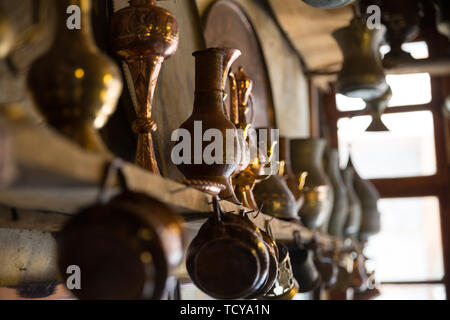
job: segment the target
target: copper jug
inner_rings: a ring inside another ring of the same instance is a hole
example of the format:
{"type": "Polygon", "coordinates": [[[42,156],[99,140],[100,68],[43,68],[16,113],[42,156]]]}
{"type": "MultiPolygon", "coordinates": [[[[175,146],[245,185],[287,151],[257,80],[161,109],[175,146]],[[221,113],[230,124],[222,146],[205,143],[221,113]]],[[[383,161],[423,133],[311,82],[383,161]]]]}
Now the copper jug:
{"type": "Polygon", "coordinates": [[[328,219],[331,209],[333,199],[332,188],[330,181],[325,172],[322,161],[326,143],[325,139],[318,139],[313,138],[309,139],[295,139],[291,140],[291,159],[294,172],[299,180],[306,171],[307,177],[303,187],[304,203],[299,211],[299,215],[303,224],[312,229],[322,227],[328,219]]]}
{"type": "Polygon", "coordinates": [[[328,234],[342,239],[344,235],[344,227],[347,217],[349,204],[348,199],[347,189],[343,180],[339,166],[339,152],[335,149],[329,149],[326,153],[325,162],[325,166],[332,185],[334,193],[333,202],[333,206],[328,225],[328,234]]]}
{"type": "Polygon", "coordinates": [[[315,290],[320,284],[322,280],[319,272],[314,262],[314,252],[311,250],[305,247],[300,238],[300,234],[297,230],[294,233],[294,242],[289,249],[289,254],[290,254],[293,273],[295,278],[299,284],[299,292],[303,293],[315,290]]]}
{"type": "Polygon", "coordinates": [[[279,149],[280,165],[279,174],[284,177],[285,177],[288,187],[294,196],[297,201],[301,201],[303,204],[303,195],[300,190],[302,187],[296,177],[293,171],[291,163],[291,151],[290,140],[285,137],[280,137],[279,142],[279,149]]]}
{"type": "Polygon", "coordinates": [[[362,210],[361,202],[354,188],[354,182],[355,170],[349,161],[349,164],[346,169],[344,169],[342,173],[347,190],[348,199],[349,203],[347,217],[346,222],[344,228],[344,235],[352,238],[356,237],[360,229],[361,224],[362,210]]]}
{"type": "Polygon", "coordinates": [[[106,148],[96,130],[103,127],[114,110],[122,89],[121,74],[119,69],[112,60],[100,51],[95,44],[91,27],[91,0],[54,0],[58,22],[54,41],[49,51],[33,63],[28,74],[28,86],[36,105],[48,124],[86,149],[94,151],[108,153],[106,148]],[[67,18],[67,8],[71,5],[78,5],[81,10],[81,29],[70,30],[66,24],[67,18]]]}
{"type": "Polygon", "coordinates": [[[307,4],[317,8],[326,9],[333,9],[342,7],[350,4],[354,2],[356,0],[302,0],[307,4]]]}
{"type": "Polygon", "coordinates": [[[152,118],[153,98],[160,71],[164,61],[174,55],[178,47],[179,38],[178,25],[174,16],[166,10],[155,5],[155,0],[129,0],[129,6],[116,11],[112,16],[111,23],[111,47],[120,59],[126,62],[133,81],[136,98],[136,106],[137,118],[133,125],[133,129],[138,136],[137,140],[136,163],[140,166],[156,174],[160,173],[155,154],[152,133],[157,130],[157,124],[152,118]]]}
{"type": "Polygon", "coordinates": [[[183,161],[176,165],[186,178],[185,183],[206,192],[213,194],[218,194],[225,188],[233,189],[228,178],[234,173],[238,165],[237,147],[238,147],[236,127],[225,115],[223,109],[223,93],[222,89],[223,71],[223,60],[226,54],[221,50],[214,48],[194,52],[195,60],[195,100],[192,115],[179,127],[192,137],[190,154],[187,161],[183,161]],[[210,165],[204,158],[204,152],[210,143],[203,141],[203,135],[209,128],[219,132],[223,148],[222,157],[214,160],[210,165]]]}
{"type": "Polygon", "coordinates": [[[370,30],[361,17],[354,17],[349,26],[339,29],[332,33],[338,43],[344,56],[343,66],[338,75],[338,79],[336,85],[337,92],[350,97],[359,98],[366,100],[377,98],[387,90],[387,84],[383,67],[381,61],[381,56],[379,52],[380,46],[384,38],[385,29],[376,29],[370,30]]]}
{"type": "Polygon", "coordinates": [[[380,199],[380,195],[376,188],[369,180],[363,179],[360,176],[354,168],[350,158],[350,164],[354,170],[354,187],[357,195],[360,200],[362,209],[361,222],[358,236],[360,241],[367,241],[369,237],[379,232],[381,227],[381,221],[380,213],[378,209],[378,200],[380,199]]]}
{"type": "Polygon", "coordinates": [[[387,107],[389,102],[392,97],[392,90],[388,85],[388,89],[381,97],[374,99],[366,101],[367,108],[370,112],[372,116],[372,121],[370,125],[366,129],[367,132],[384,132],[389,130],[383,122],[381,117],[387,107]]]}

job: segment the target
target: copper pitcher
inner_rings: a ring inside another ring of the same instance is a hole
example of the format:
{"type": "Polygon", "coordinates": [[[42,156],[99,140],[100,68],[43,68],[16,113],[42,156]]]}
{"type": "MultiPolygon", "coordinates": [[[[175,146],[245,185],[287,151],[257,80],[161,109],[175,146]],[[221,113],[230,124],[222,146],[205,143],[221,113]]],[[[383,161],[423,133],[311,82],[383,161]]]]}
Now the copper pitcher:
{"type": "Polygon", "coordinates": [[[372,117],[372,121],[366,129],[367,132],[384,132],[389,130],[383,122],[381,117],[387,107],[389,102],[392,97],[392,90],[388,85],[388,90],[380,97],[375,99],[366,101],[367,108],[370,112],[372,117]]]}
{"type": "Polygon", "coordinates": [[[291,159],[294,172],[299,180],[306,171],[307,175],[306,180],[303,187],[304,203],[299,211],[299,215],[303,224],[311,229],[322,227],[328,221],[333,199],[332,188],[330,181],[325,172],[322,161],[326,143],[325,139],[295,139],[291,140],[291,159]]]}
{"type": "Polygon", "coordinates": [[[384,37],[385,29],[369,29],[361,17],[354,17],[349,26],[336,30],[333,35],[339,45],[344,56],[344,60],[342,68],[338,75],[338,79],[336,85],[337,92],[350,97],[368,100],[376,98],[382,95],[387,89],[387,84],[379,50],[384,37]]]}
{"type": "Polygon", "coordinates": [[[330,149],[326,151],[325,166],[332,185],[334,194],[333,201],[333,206],[328,225],[328,233],[331,235],[342,239],[344,235],[344,226],[347,218],[349,202],[348,201],[347,189],[343,180],[339,166],[339,152],[335,149],[330,149]]]}
{"type": "MultiPolygon", "coordinates": [[[[212,194],[217,194],[225,188],[232,188],[229,178],[235,171],[238,165],[237,147],[238,147],[236,127],[225,115],[223,109],[223,93],[222,89],[223,73],[223,60],[226,54],[221,50],[214,48],[194,52],[196,69],[195,84],[195,100],[192,114],[179,128],[192,137],[190,152],[187,160],[177,164],[178,169],[183,173],[186,178],[185,183],[212,194]],[[215,150],[218,154],[212,163],[208,163],[204,157],[205,150],[210,143],[203,140],[203,135],[209,128],[220,135],[215,138],[221,140],[222,150],[215,150]]],[[[176,152],[173,148],[172,153],[176,152]]]]}
{"type": "Polygon", "coordinates": [[[86,149],[94,151],[108,153],[106,148],[96,130],[102,128],[108,120],[109,116],[115,111],[117,101],[122,90],[121,74],[119,69],[112,60],[100,51],[95,44],[91,26],[91,0],[54,0],[57,14],[57,25],[55,39],[49,51],[39,58],[32,64],[28,74],[28,86],[35,103],[47,123],[86,149]],[[81,29],[70,30],[66,24],[67,8],[71,5],[78,5],[81,10],[81,29]]]}

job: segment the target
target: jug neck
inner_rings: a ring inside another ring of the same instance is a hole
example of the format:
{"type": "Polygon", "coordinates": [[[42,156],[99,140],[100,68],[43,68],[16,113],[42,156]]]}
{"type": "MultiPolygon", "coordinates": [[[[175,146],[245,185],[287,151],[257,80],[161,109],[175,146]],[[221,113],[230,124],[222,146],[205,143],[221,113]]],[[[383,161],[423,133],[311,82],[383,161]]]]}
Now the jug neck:
{"type": "Polygon", "coordinates": [[[56,8],[57,29],[54,44],[56,46],[62,46],[66,48],[76,45],[80,45],[89,46],[95,49],[95,44],[91,22],[91,0],[54,0],[55,10],[56,8]],[[78,13],[78,7],[80,13],[79,20],[80,24],[77,26],[78,17],[76,17],[76,13],[78,13]],[[68,9],[72,6],[73,10],[68,12],[68,9]],[[68,29],[73,25],[75,29],[68,29]]]}
{"type": "Polygon", "coordinates": [[[223,64],[225,53],[219,49],[212,48],[198,51],[193,54],[195,58],[195,100],[194,105],[197,111],[204,110],[206,113],[214,110],[218,112],[224,112],[223,96],[224,94],[222,88],[223,64]]]}
{"type": "Polygon", "coordinates": [[[325,140],[319,139],[306,139],[304,140],[293,140],[291,146],[292,153],[291,158],[295,163],[300,165],[306,168],[309,167],[322,167],[322,160],[324,151],[326,144],[325,140]]]}

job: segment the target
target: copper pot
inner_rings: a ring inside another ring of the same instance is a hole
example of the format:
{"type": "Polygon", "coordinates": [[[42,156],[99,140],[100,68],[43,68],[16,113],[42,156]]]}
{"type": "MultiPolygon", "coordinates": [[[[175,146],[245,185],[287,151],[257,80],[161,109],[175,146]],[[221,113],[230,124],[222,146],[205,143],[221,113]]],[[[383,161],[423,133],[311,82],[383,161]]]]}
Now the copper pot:
{"type": "Polygon", "coordinates": [[[215,129],[221,132],[223,151],[223,157],[219,159],[219,163],[208,164],[203,157],[204,150],[210,144],[203,141],[198,151],[196,149],[197,143],[191,143],[190,163],[182,163],[177,165],[178,169],[183,173],[186,178],[185,182],[194,186],[203,191],[217,194],[224,188],[232,189],[229,178],[235,171],[238,165],[237,150],[238,146],[236,128],[232,122],[225,116],[223,108],[223,96],[222,85],[224,52],[215,48],[205,49],[194,53],[196,64],[196,89],[193,113],[179,128],[188,131],[193,139],[199,139],[203,137],[196,137],[199,125],[202,134],[209,129],[215,129]],[[214,185],[220,185],[224,187],[214,192],[210,187],[214,185]],[[227,139],[233,139],[232,143],[227,143],[227,139]],[[227,137],[227,131],[231,133],[231,137],[227,137]]]}
{"type": "Polygon", "coordinates": [[[350,97],[368,100],[376,98],[382,95],[387,89],[387,84],[379,50],[384,37],[385,29],[369,29],[361,18],[355,17],[351,22],[349,26],[336,30],[333,35],[339,45],[344,56],[344,60],[342,68],[338,75],[338,79],[336,85],[337,92],[350,97]]]}
{"type": "Polygon", "coordinates": [[[161,299],[165,293],[168,276],[182,261],[185,248],[182,223],[178,215],[164,204],[143,194],[125,191],[106,204],[98,204],[84,210],[69,221],[58,236],[58,264],[61,275],[66,279],[71,275],[66,273],[68,266],[75,265],[81,268],[81,290],[73,289],[72,293],[81,299],[161,299]]]}
{"type": "Polygon", "coordinates": [[[189,246],[187,253],[186,266],[190,277],[197,287],[212,297],[219,299],[241,299],[252,295],[264,285],[268,277],[269,265],[269,253],[259,230],[245,217],[222,212],[216,201],[215,206],[216,216],[212,217],[205,222],[189,246]]]}

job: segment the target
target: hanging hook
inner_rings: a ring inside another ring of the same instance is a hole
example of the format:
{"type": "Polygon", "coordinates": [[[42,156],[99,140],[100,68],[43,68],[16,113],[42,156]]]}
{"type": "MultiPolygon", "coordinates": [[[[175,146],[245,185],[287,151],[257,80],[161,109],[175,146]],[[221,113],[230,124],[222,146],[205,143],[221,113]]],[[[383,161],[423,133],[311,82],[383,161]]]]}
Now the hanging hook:
{"type": "Polygon", "coordinates": [[[129,190],[124,172],[123,171],[123,160],[119,159],[120,158],[116,158],[106,164],[104,172],[100,183],[100,187],[99,194],[97,200],[98,202],[103,203],[107,201],[106,192],[107,187],[111,182],[115,173],[119,182],[120,187],[124,190],[129,190]]]}
{"type": "Polygon", "coordinates": [[[253,219],[256,219],[260,214],[264,206],[263,204],[262,204],[256,213],[253,217],[253,219]]]}
{"type": "Polygon", "coordinates": [[[218,196],[214,196],[212,200],[213,209],[216,216],[217,222],[218,223],[220,224],[222,221],[222,216],[221,218],[222,212],[220,205],[218,196]]]}

